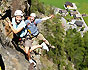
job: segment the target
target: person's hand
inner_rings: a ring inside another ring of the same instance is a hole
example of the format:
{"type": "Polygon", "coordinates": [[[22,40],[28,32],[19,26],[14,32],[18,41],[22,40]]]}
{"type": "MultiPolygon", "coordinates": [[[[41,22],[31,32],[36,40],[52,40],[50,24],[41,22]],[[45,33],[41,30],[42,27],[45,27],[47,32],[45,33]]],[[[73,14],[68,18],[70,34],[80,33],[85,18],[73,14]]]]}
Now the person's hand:
{"type": "Polygon", "coordinates": [[[9,26],[11,27],[12,25],[11,26],[11,21],[8,21],[9,26]]]}
{"type": "Polygon", "coordinates": [[[49,16],[52,18],[55,16],[53,15],[49,16]]]}
{"type": "Polygon", "coordinates": [[[9,23],[10,28],[11,26],[11,24],[9,23]]]}

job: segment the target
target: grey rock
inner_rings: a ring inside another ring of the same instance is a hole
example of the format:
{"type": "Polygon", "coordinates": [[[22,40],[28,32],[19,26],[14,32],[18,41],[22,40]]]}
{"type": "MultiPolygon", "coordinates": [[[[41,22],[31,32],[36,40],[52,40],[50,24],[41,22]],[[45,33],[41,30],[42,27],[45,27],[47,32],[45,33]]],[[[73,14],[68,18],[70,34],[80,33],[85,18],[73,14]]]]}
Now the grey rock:
{"type": "Polygon", "coordinates": [[[18,54],[18,51],[8,46],[8,42],[10,46],[9,38],[7,42],[6,37],[2,33],[0,33],[0,53],[2,56],[3,57],[3,61],[4,61],[5,67],[6,70],[28,70],[28,67],[29,67],[29,62],[25,59],[25,56],[23,56],[22,52],[21,54],[18,54]],[[6,47],[7,45],[8,47],[6,47]],[[2,46],[2,45],[4,45],[2,46]],[[4,37],[3,36],[4,36],[4,37]],[[4,46],[4,47],[3,47],[4,46]],[[4,48],[5,47],[5,48],[4,48]]]}

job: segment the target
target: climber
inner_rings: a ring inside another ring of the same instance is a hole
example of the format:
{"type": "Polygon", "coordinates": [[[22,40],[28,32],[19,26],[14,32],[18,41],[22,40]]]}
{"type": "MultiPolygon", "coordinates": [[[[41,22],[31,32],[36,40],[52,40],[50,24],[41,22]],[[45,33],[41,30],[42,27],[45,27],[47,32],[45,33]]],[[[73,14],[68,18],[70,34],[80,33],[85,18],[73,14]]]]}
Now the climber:
{"type": "MultiPolygon", "coordinates": [[[[51,46],[51,44],[49,44],[49,42],[44,37],[41,33],[40,34],[37,27],[36,24],[40,23],[41,22],[45,20],[49,19],[55,16],[52,15],[50,17],[46,17],[41,19],[36,19],[36,14],[35,13],[32,13],[30,14],[30,17],[28,17],[28,19],[25,21],[25,23],[27,25],[27,30],[28,32],[27,32],[27,36],[29,36],[30,37],[30,42],[32,39],[36,37],[38,40],[43,40],[43,43],[41,45],[34,45],[33,47],[31,42],[31,44],[25,45],[26,47],[29,47],[30,46],[31,49],[29,50],[29,48],[26,48],[27,53],[29,51],[29,54],[30,54],[30,52],[32,52],[33,50],[37,48],[43,48],[43,49],[46,49],[47,51],[49,51],[49,48],[47,47],[50,46],[50,47],[55,48],[54,46],[51,46]],[[47,45],[49,45],[47,46],[47,45]]],[[[29,61],[31,64],[34,61],[29,57],[29,61]]],[[[26,43],[29,43],[29,42],[26,42],[26,43]]],[[[35,64],[35,63],[34,63],[35,64]]]]}
{"type": "Polygon", "coordinates": [[[28,31],[27,36],[29,34],[31,37],[32,38],[36,37],[37,39],[42,40],[43,40],[43,42],[52,48],[56,48],[53,46],[51,46],[51,45],[44,37],[39,31],[36,25],[39,23],[41,23],[43,21],[51,18],[55,16],[53,15],[49,16],[51,17],[47,17],[40,19],[36,19],[36,14],[35,13],[31,13],[29,18],[27,18],[29,19],[24,22],[27,24],[27,29],[28,31]]]}
{"type": "Polygon", "coordinates": [[[27,32],[26,28],[25,30],[26,25],[23,19],[22,20],[23,14],[21,10],[16,10],[14,14],[15,17],[12,18],[12,24],[9,20],[8,23],[9,21],[9,25],[14,33],[13,40],[14,42],[15,40],[16,44],[18,43],[20,36],[21,38],[25,36],[27,32]]]}
{"type": "Polygon", "coordinates": [[[49,51],[49,50],[45,43],[43,43],[40,45],[32,46],[32,44],[31,40],[28,40],[27,37],[27,30],[26,25],[23,19],[22,20],[23,14],[21,10],[16,10],[14,14],[15,17],[12,18],[12,22],[9,21],[9,25],[11,28],[14,34],[14,36],[12,40],[13,41],[18,45],[18,43],[20,40],[18,39],[23,39],[21,40],[25,39],[24,42],[24,47],[25,47],[24,51],[26,54],[30,63],[34,63],[35,66],[36,64],[30,57],[30,52],[37,48],[42,48],[48,51],[49,51]]]}

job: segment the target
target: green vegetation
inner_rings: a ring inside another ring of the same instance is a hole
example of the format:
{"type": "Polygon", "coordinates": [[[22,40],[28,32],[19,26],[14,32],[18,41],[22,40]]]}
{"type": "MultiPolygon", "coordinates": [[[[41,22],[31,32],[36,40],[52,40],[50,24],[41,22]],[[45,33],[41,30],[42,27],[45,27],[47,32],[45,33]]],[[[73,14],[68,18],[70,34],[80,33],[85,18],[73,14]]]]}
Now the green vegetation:
{"type": "Polygon", "coordinates": [[[54,63],[58,64],[60,65],[59,69],[62,70],[63,70],[63,66],[65,66],[66,70],[68,70],[72,69],[72,63],[74,64],[76,69],[79,70],[79,69],[81,70],[85,69],[83,70],[87,69],[87,65],[88,65],[86,61],[88,61],[87,59],[88,57],[88,53],[87,49],[88,51],[87,45],[88,47],[87,41],[88,43],[87,35],[88,37],[88,31],[86,34],[85,32],[84,38],[83,36],[82,38],[80,33],[75,30],[77,29],[69,29],[66,33],[66,35],[64,35],[64,31],[59,20],[56,19],[59,19],[60,16],[58,15],[52,20],[54,21],[49,21],[49,20],[45,22],[45,27],[46,25],[45,32],[46,32],[45,37],[48,39],[51,44],[56,46],[56,49],[52,50],[54,49],[50,49],[50,52],[49,50],[47,57],[48,55],[49,60],[50,59],[52,58],[54,63]],[[66,64],[66,59],[67,61],[68,64],[66,64]],[[51,24],[51,23],[55,23],[56,24],[51,24]],[[47,34],[49,35],[46,35],[47,34]]]}
{"type": "Polygon", "coordinates": [[[83,18],[87,25],[88,27],[88,17],[85,17],[83,18]]]}
{"type": "Polygon", "coordinates": [[[76,70],[79,70],[79,67],[81,70],[81,66],[80,65],[82,64],[84,52],[85,51],[83,38],[81,37],[80,33],[76,32],[76,30],[75,29],[71,30],[73,29],[69,30],[68,30],[66,34],[65,40],[64,40],[66,48],[65,46],[65,49],[68,55],[66,56],[71,59],[69,60],[71,61],[77,66],[74,66],[78,69],[76,70]]]}
{"type": "Polygon", "coordinates": [[[68,15],[63,17],[69,22],[71,22],[72,18],[73,20],[74,18],[75,17],[68,15]]]}
{"type": "Polygon", "coordinates": [[[63,6],[65,3],[67,1],[71,2],[76,3],[77,6],[79,11],[82,13],[84,13],[88,14],[88,9],[87,11],[88,4],[88,0],[52,0],[53,1],[49,0],[38,0],[40,1],[46,4],[47,4],[58,7],[64,9],[64,6],[63,6]]]}
{"type": "MultiPolygon", "coordinates": [[[[64,28],[63,28],[60,20],[61,16],[59,15],[55,15],[55,16],[52,20],[48,20],[44,22],[44,31],[42,31],[43,34],[50,43],[56,47],[55,49],[49,49],[51,50],[47,53],[47,57],[49,60],[53,60],[54,63],[57,64],[58,68],[58,70],[65,70],[63,69],[70,70],[74,70],[74,68],[77,70],[88,70],[88,32],[85,33],[83,37],[82,38],[80,33],[75,30],[77,29],[69,29],[65,34],[64,28]],[[74,67],[72,67],[73,64],[74,67]]],[[[53,13],[53,11],[50,6],[47,5],[47,6],[43,4],[40,5],[36,8],[36,10],[32,10],[36,12],[37,9],[38,12],[38,8],[40,10],[42,10],[41,7],[38,7],[41,6],[43,7],[43,9],[45,15],[49,15],[49,14],[53,13]]],[[[47,1],[49,3],[53,3],[51,4],[55,3],[50,1],[50,0],[44,0],[45,2],[47,1]]],[[[51,69],[49,66],[47,70],[51,70],[51,69]]],[[[71,16],[67,16],[64,18],[68,18],[71,16]]],[[[78,2],[80,1],[76,0],[76,2],[78,2]]],[[[81,2],[85,2],[81,0],[80,2],[81,2]]],[[[64,1],[62,0],[61,1],[64,3],[64,1]]],[[[62,6],[61,7],[64,5],[62,4],[61,4],[62,6]]],[[[78,6],[79,3],[77,3],[78,6]]],[[[51,0],[54,1],[56,0],[51,0]]],[[[57,0],[56,2],[58,2],[57,0]]],[[[88,2],[87,0],[86,1],[88,2]]]]}
{"type": "MultiPolygon", "coordinates": [[[[83,13],[88,14],[88,8],[87,10],[88,4],[88,0],[51,0],[53,1],[49,0],[38,0],[40,1],[47,5],[56,6],[56,7],[64,9],[64,6],[65,2],[70,1],[68,2],[76,3],[76,5],[80,13],[83,14],[83,13]]],[[[88,26],[88,17],[84,17],[84,19],[88,26]]]]}

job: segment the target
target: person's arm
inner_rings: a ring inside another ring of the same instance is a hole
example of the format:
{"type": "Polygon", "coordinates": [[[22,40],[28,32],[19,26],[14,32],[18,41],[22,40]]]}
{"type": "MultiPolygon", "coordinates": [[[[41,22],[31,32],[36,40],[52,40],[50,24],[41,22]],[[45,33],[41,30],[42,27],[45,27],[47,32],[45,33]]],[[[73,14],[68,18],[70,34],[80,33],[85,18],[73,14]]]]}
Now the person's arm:
{"type": "Polygon", "coordinates": [[[41,23],[41,22],[54,17],[54,15],[49,16],[51,17],[45,17],[41,19],[37,19],[35,20],[35,24],[41,23]]]}
{"type": "Polygon", "coordinates": [[[31,23],[30,20],[25,20],[25,24],[28,25],[28,23],[31,23]]]}
{"type": "Polygon", "coordinates": [[[54,17],[54,15],[51,15],[51,16],[40,19],[43,21],[54,17]]]}
{"type": "Polygon", "coordinates": [[[11,22],[9,22],[9,25],[14,33],[16,34],[22,30],[23,28],[23,27],[15,29],[13,27],[11,24],[11,22]]]}

